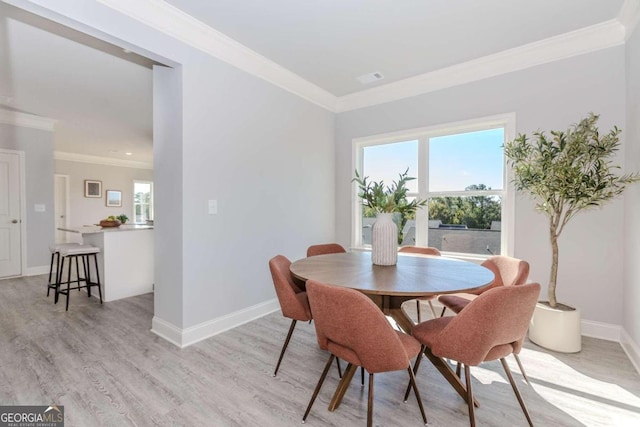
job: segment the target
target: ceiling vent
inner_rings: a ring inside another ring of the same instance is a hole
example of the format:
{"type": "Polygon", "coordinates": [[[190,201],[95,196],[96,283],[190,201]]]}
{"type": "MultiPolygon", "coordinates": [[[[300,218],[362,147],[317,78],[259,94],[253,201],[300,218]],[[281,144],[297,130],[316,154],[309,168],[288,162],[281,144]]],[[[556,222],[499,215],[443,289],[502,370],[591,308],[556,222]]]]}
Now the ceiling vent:
{"type": "Polygon", "coordinates": [[[375,81],[382,80],[384,77],[382,73],[378,72],[375,72],[367,74],[357,77],[358,81],[363,84],[369,84],[375,81]]]}

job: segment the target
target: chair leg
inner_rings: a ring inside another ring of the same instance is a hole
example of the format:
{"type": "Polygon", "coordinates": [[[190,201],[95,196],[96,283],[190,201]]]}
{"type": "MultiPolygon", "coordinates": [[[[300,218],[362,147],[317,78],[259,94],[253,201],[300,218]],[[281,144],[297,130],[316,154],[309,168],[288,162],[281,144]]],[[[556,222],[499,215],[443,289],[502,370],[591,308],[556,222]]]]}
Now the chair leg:
{"type": "Polygon", "coordinates": [[[416,299],[416,303],[417,317],[417,323],[421,323],[421,315],[420,304],[420,300],[418,299],[416,299]]]}
{"type": "Polygon", "coordinates": [[[420,394],[418,390],[413,370],[409,367],[410,368],[407,368],[410,378],[410,385],[412,386],[417,399],[420,411],[425,425],[428,423],[420,394]]]}
{"type": "MultiPolygon", "coordinates": [[[[69,305],[70,290],[71,276],[72,260],[71,258],[69,259],[68,272],[67,286],[66,293],[66,311],[68,311],[69,305]]],[[[78,267],[77,262],[77,256],[76,259],[76,268],[78,267]]]]}
{"type": "Polygon", "coordinates": [[[529,426],[533,427],[533,424],[531,418],[527,409],[520,393],[513,378],[512,374],[505,359],[501,358],[500,360],[510,382],[517,399],[528,422],[529,426]]]}
{"type": "Polygon", "coordinates": [[[288,333],[282,348],[281,351],[273,376],[274,377],[276,376],[280,365],[287,347],[297,322],[298,321],[294,319],[291,323],[288,333]]]}
{"type": "MultiPolygon", "coordinates": [[[[101,305],[103,302],[101,289],[101,285],[99,273],[97,257],[97,254],[93,254],[96,272],[96,281],[99,294],[100,301],[101,305]]],[[[87,260],[87,263],[89,267],[89,260],[87,260]]]]}
{"type": "Polygon", "coordinates": [[[340,363],[340,359],[338,358],[336,358],[336,363],[338,371],[339,377],[340,378],[342,378],[342,372],[340,363]]]}
{"type": "Polygon", "coordinates": [[[515,353],[513,353],[513,354],[518,365],[522,375],[526,382],[530,385],[532,385],[531,384],[526,374],[520,359],[518,355],[515,353]]]}
{"type": "Polygon", "coordinates": [[[364,387],[364,368],[362,367],[360,367],[361,375],[361,387],[364,387]]]}
{"type": "Polygon", "coordinates": [[[64,267],[64,257],[62,257],[62,260],[58,260],[58,265],[60,270],[56,273],[57,278],[56,281],[55,293],[54,302],[56,304],[58,303],[61,284],[62,278],[62,270],[64,267]]]}
{"type": "Polygon", "coordinates": [[[471,427],[475,427],[474,403],[472,390],[471,381],[470,367],[465,364],[464,367],[467,392],[467,397],[470,425],[471,427]]]}
{"type": "Polygon", "coordinates": [[[305,412],[302,419],[302,423],[304,423],[321,388],[335,356],[331,354],[329,359],[317,384],[315,388],[309,403],[305,412]]]}
{"type": "MultiPolygon", "coordinates": [[[[55,254],[55,252],[51,254],[50,271],[49,273],[47,289],[47,297],[49,296],[51,287],[51,279],[53,271],[53,266],[55,254]]],[[[56,275],[57,277],[57,273],[56,271],[56,275]]]]}
{"type": "Polygon", "coordinates": [[[444,306],[440,315],[440,317],[443,317],[445,313],[446,309],[446,305],[445,308],[444,306]]]}
{"type": "Polygon", "coordinates": [[[370,372],[369,377],[369,384],[368,397],[367,420],[367,427],[372,427],[373,423],[373,404],[374,404],[373,400],[374,378],[374,374],[370,372]]]}
{"type": "MultiPolygon", "coordinates": [[[[423,344],[419,353],[416,358],[416,360],[414,364],[413,370],[414,378],[417,373],[425,348],[423,344]]],[[[407,387],[403,401],[406,403],[411,389],[411,384],[410,382],[407,386],[407,387]]]]}
{"type": "Polygon", "coordinates": [[[456,376],[458,376],[458,378],[461,378],[461,363],[459,362],[457,362],[456,369],[456,376]]]}
{"type": "Polygon", "coordinates": [[[89,255],[84,255],[80,258],[82,258],[83,268],[84,272],[85,282],[87,289],[88,298],[92,297],[91,296],[91,285],[90,270],[86,269],[89,261],[89,255]]]}
{"type": "Polygon", "coordinates": [[[428,303],[430,307],[434,319],[438,317],[434,307],[431,300],[428,300],[428,303]]]}

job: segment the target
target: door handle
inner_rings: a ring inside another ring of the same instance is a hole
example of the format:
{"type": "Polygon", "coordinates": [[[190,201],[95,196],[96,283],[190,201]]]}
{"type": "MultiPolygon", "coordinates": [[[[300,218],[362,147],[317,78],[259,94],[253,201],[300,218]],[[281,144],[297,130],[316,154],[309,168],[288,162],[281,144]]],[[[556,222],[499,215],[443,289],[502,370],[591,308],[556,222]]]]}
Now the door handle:
{"type": "Polygon", "coordinates": [[[18,220],[17,219],[13,219],[11,222],[14,224],[18,223],[18,220]]]}

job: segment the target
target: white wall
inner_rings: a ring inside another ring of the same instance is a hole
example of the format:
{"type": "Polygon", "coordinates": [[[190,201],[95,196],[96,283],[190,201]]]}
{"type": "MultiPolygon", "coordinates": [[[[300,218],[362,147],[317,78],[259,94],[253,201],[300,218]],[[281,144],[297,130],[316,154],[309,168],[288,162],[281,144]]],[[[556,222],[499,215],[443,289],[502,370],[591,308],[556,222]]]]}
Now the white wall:
{"type": "MultiPolygon", "coordinates": [[[[563,129],[578,121],[591,111],[601,114],[600,129],[607,130],[614,125],[626,129],[624,102],[625,90],[624,47],[618,47],[544,65],[477,82],[381,105],[339,114],[336,121],[337,180],[336,207],[337,238],[342,244],[349,244],[351,232],[351,192],[349,184],[353,176],[351,139],[382,133],[446,123],[510,112],[516,112],[516,130],[520,133],[529,133],[536,130],[563,129]]],[[[619,199],[602,209],[579,215],[568,225],[560,239],[560,268],[558,282],[558,298],[563,302],[572,304],[583,310],[583,319],[622,325],[623,253],[623,203],[619,199]]],[[[550,267],[550,250],[546,220],[543,215],[534,211],[531,201],[520,198],[516,200],[516,222],[514,255],[530,261],[531,267],[530,280],[547,284],[550,267]]],[[[619,158],[623,162],[624,149],[619,158]]],[[[543,289],[543,299],[547,292],[543,289]]]]}
{"type": "MultiPolygon", "coordinates": [[[[635,348],[636,366],[640,366],[640,312],[638,308],[640,304],[640,223],[640,184],[634,184],[625,192],[625,258],[623,299],[624,311],[623,327],[628,336],[634,343],[635,348]]],[[[627,91],[626,95],[628,131],[626,135],[627,146],[626,157],[626,171],[640,171],[640,30],[636,30],[626,44],[627,74],[627,91]]]]}
{"type": "MultiPolygon", "coordinates": [[[[49,131],[9,125],[0,123],[0,148],[25,152],[25,169],[26,213],[23,217],[27,222],[26,232],[27,258],[27,268],[31,269],[49,265],[50,258],[49,245],[54,242],[54,212],[53,208],[54,198],[53,167],[53,133],[49,131]],[[34,204],[43,204],[46,212],[35,212],[34,204]]],[[[22,274],[29,274],[28,270],[22,274]]]]}
{"type": "Polygon", "coordinates": [[[178,42],[95,2],[68,0],[53,2],[36,0],[12,2],[31,9],[40,4],[49,10],[39,12],[55,18],[52,11],[93,28],[134,48],[144,50],[181,66],[183,120],[175,116],[176,126],[182,126],[182,139],[173,143],[179,145],[182,157],[177,159],[170,149],[154,147],[154,171],[157,183],[175,177],[182,181],[183,194],[179,197],[156,185],[156,194],[182,213],[182,240],[177,242],[170,229],[160,225],[162,212],[157,212],[156,237],[182,247],[182,258],[171,257],[169,253],[157,253],[155,262],[183,271],[181,283],[165,283],[155,289],[181,288],[183,313],[181,321],[171,321],[176,311],[167,313],[156,311],[155,316],[181,331],[268,301],[275,297],[267,262],[278,252],[292,258],[303,257],[310,242],[333,240],[334,234],[334,115],[310,103],[178,42]],[[219,214],[207,215],[207,202],[210,198],[218,200],[219,214]],[[158,162],[167,166],[158,169],[158,162]]]}
{"type": "Polygon", "coordinates": [[[94,164],[61,160],[55,160],[55,174],[69,175],[69,200],[70,210],[68,214],[70,226],[78,226],[94,224],[110,215],[117,216],[121,214],[127,215],[132,222],[134,218],[133,211],[133,180],[153,181],[153,170],[94,164]],[[100,198],[90,198],[84,197],[84,183],[86,179],[102,181],[102,193],[100,198]],[[122,192],[122,207],[106,207],[106,190],[117,190],[122,192]]]}

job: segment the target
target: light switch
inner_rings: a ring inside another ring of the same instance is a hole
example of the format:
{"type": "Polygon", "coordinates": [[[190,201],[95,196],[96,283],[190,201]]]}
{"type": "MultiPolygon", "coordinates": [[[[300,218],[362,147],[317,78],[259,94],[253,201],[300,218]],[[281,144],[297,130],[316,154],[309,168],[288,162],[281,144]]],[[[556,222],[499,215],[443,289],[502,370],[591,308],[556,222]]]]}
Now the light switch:
{"type": "Polygon", "coordinates": [[[46,211],[45,204],[35,204],[34,207],[34,211],[37,212],[44,212],[46,211]]]}
{"type": "Polygon", "coordinates": [[[208,213],[211,214],[217,214],[218,207],[217,202],[217,200],[208,200],[208,213]]]}

